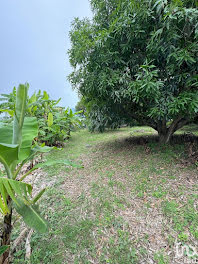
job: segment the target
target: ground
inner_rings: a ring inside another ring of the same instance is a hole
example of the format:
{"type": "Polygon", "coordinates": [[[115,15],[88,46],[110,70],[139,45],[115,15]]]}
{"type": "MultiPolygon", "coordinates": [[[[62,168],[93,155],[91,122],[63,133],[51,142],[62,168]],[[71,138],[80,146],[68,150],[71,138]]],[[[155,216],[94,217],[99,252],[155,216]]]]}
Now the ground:
{"type": "MultiPolygon", "coordinates": [[[[160,264],[195,263],[196,255],[193,260],[184,255],[177,259],[176,250],[176,243],[181,243],[179,249],[183,245],[193,246],[198,249],[198,172],[197,167],[189,162],[184,162],[188,157],[187,143],[183,144],[177,142],[168,146],[161,146],[155,142],[155,132],[150,127],[135,128],[123,128],[119,130],[106,132],[102,134],[90,133],[85,130],[75,132],[63,150],[54,151],[46,156],[48,160],[66,158],[82,165],[82,169],[57,165],[46,169],[38,175],[36,182],[38,188],[43,184],[49,186],[47,191],[41,202],[41,209],[49,223],[49,232],[43,235],[34,233],[32,237],[32,264],[48,263],[59,264],[101,263],[122,264],[141,263],[145,264],[154,263],[160,264]],[[150,136],[154,137],[150,140],[150,136]]],[[[15,254],[14,264],[25,263],[23,245],[15,254]]],[[[13,239],[17,236],[19,231],[15,229],[13,239]]],[[[179,133],[188,132],[188,127],[179,133]]]]}

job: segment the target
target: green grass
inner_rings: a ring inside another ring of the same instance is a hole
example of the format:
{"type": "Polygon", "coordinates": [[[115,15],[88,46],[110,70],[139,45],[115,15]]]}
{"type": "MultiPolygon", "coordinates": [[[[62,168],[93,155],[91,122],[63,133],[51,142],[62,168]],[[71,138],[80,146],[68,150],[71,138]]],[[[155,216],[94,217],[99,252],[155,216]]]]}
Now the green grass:
{"type": "Polygon", "coordinates": [[[157,264],[168,264],[169,262],[168,257],[166,255],[165,256],[163,252],[158,252],[154,254],[154,259],[157,264]]]}
{"type": "MultiPolygon", "coordinates": [[[[62,151],[56,150],[46,156],[47,160],[67,158],[85,166],[79,169],[57,165],[44,170],[46,176],[40,179],[41,182],[52,183],[42,199],[41,208],[49,223],[49,232],[45,234],[33,234],[31,242],[32,250],[31,263],[35,264],[90,263],[134,264],[143,263],[149,263],[147,259],[152,259],[154,263],[161,264],[174,263],[174,243],[176,239],[183,243],[194,245],[198,239],[197,222],[198,224],[197,201],[198,185],[196,181],[197,169],[194,165],[187,167],[181,166],[179,160],[185,156],[185,147],[182,143],[166,146],[160,146],[155,141],[144,143],[135,140],[142,135],[150,136],[156,133],[151,128],[145,127],[135,127],[105,132],[104,134],[90,133],[84,130],[75,132],[62,151]],[[154,251],[149,250],[152,246],[154,251]],[[169,251],[173,253],[168,256],[169,251]]],[[[14,264],[25,263],[24,256],[24,244],[16,251],[14,264]]],[[[19,231],[15,229],[14,238],[19,231]]]]}
{"type": "Polygon", "coordinates": [[[198,125],[196,124],[190,124],[192,125],[187,125],[180,129],[177,133],[183,133],[181,132],[188,133],[192,133],[198,136],[198,125]]]}

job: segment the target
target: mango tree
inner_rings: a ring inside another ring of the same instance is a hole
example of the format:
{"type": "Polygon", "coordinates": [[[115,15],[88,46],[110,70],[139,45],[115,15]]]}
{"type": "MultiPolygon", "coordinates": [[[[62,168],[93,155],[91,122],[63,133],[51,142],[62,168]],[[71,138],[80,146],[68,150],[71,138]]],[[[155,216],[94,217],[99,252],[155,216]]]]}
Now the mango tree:
{"type": "Polygon", "coordinates": [[[198,116],[198,22],[198,4],[196,0],[138,0],[90,0],[93,13],[93,18],[89,20],[76,18],[73,23],[70,37],[72,45],[69,51],[70,60],[73,70],[69,77],[74,89],[76,89],[88,106],[91,121],[94,129],[102,130],[106,127],[116,128],[123,124],[135,124],[151,126],[158,131],[160,142],[168,143],[174,132],[198,116]]]}

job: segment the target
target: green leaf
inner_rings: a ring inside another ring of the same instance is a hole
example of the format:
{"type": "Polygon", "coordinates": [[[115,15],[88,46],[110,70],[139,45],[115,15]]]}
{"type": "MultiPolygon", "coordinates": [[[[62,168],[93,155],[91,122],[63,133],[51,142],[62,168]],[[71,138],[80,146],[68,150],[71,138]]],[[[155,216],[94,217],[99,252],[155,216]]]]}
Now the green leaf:
{"type": "Polygon", "coordinates": [[[22,133],[22,142],[21,147],[19,153],[19,162],[25,159],[30,155],[32,143],[34,139],[38,136],[38,123],[36,118],[34,117],[26,117],[24,121],[24,123],[22,133]]]}
{"type": "Polygon", "coordinates": [[[9,109],[1,109],[0,112],[5,112],[8,113],[12,118],[14,115],[14,111],[9,109]]]}
{"type": "Polygon", "coordinates": [[[28,226],[41,233],[45,233],[47,230],[47,223],[43,217],[40,214],[38,206],[34,204],[35,205],[28,205],[23,202],[23,201],[18,199],[17,202],[18,203],[14,205],[17,212],[22,216],[24,221],[28,226]]]}
{"type": "Polygon", "coordinates": [[[8,144],[12,144],[13,130],[13,125],[11,124],[7,124],[1,123],[0,126],[0,141],[1,145],[3,143],[8,144]]]}
{"type": "Polygon", "coordinates": [[[35,103],[37,99],[36,93],[35,93],[30,97],[29,102],[29,104],[35,103]]]}
{"type": "Polygon", "coordinates": [[[5,215],[10,212],[10,208],[9,210],[7,202],[7,197],[10,196],[12,200],[16,203],[17,203],[17,197],[19,197],[21,199],[27,199],[29,193],[29,195],[30,195],[32,191],[32,186],[29,184],[22,182],[6,178],[0,178],[0,205],[1,213],[3,213],[5,215]]]}
{"type": "Polygon", "coordinates": [[[34,205],[41,197],[44,193],[46,189],[44,189],[40,191],[33,200],[34,205]]]}
{"type": "Polygon", "coordinates": [[[24,164],[29,161],[33,159],[38,153],[47,153],[49,152],[53,149],[55,149],[55,147],[51,147],[45,146],[46,145],[40,146],[36,145],[35,147],[31,148],[31,151],[29,156],[24,160],[23,159],[23,164],[24,164]]]}
{"type": "MultiPolygon", "coordinates": [[[[31,150],[32,142],[38,135],[38,123],[36,118],[34,117],[26,117],[24,120],[24,122],[22,130],[22,139],[21,146],[19,152],[19,158],[18,160],[19,162],[27,158],[30,154],[31,150]]],[[[10,144],[12,143],[13,131],[12,124],[8,124],[0,127],[0,143],[3,144],[10,144]]]]}
{"type": "Polygon", "coordinates": [[[43,93],[43,100],[49,100],[49,96],[47,92],[45,90],[43,93]]]}
{"type": "MultiPolygon", "coordinates": [[[[4,166],[8,166],[9,167],[13,162],[14,161],[18,160],[18,145],[16,145],[0,143],[0,162],[4,164],[4,166]]],[[[1,133],[1,129],[0,131],[1,133]]]]}
{"type": "Polygon", "coordinates": [[[51,127],[53,124],[53,114],[50,112],[48,115],[48,127],[51,127]]]}
{"type": "Polygon", "coordinates": [[[9,247],[10,246],[0,246],[0,256],[6,252],[9,247]]]}
{"type": "MultiPolygon", "coordinates": [[[[40,146],[36,145],[35,147],[31,148],[31,150],[30,154],[27,158],[23,160],[21,164],[19,169],[16,171],[15,176],[17,176],[20,171],[20,170],[24,164],[25,164],[29,161],[33,159],[38,153],[47,153],[51,151],[53,149],[55,149],[55,147],[51,147],[45,146],[46,145],[40,146]]],[[[28,173],[26,174],[29,174],[29,170],[28,173]]]]}
{"type": "Polygon", "coordinates": [[[22,137],[22,131],[24,120],[26,108],[27,98],[27,94],[29,86],[28,84],[24,85],[20,84],[17,90],[16,99],[15,115],[14,119],[13,130],[13,138],[12,143],[14,144],[18,144],[20,148],[22,137]]]}

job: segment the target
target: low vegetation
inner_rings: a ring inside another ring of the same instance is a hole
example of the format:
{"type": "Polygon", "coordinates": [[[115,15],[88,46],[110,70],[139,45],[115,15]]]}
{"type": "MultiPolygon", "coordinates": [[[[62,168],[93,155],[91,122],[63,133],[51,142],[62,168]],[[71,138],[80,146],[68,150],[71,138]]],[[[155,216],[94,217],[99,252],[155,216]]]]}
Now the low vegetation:
{"type": "MultiPolygon", "coordinates": [[[[75,162],[80,163],[85,167],[81,169],[69,168],[57,165],[43,170],[37,182],[37,187],[43,182],[50,187],[44,194],[41,207],[46,216],[49,223],[49,232],[45,234],[33,233],[31,241],[32,252],[31,259],[33,264],[48,263],[58,264],[67,263],[101,263],[124,264],[154,263],[159,264],[187,263],[192,260],[184,255],[177,259],[175,245],[176,241],[182,245],[196,246],[198,241],[197,225],[198,221],[197,204],[197,193],[198,189],[197,180],[197,166],[190,161],[189,145],[197,145],[198,127],[195,125],[191,127],[184,127],[185,131],[179,131],[170,145],[158,145],[156,131],[148,127],[121,128],[115,131],[108,131],[102,134],[95,133],[91,134],[85,130],[75,132],[63,151],[55,150],[46,156],[47,160],[52,160],[55,155],[58,160],[66,157],[75,162]],[[191,144],[188,137],[193,132],[194,137],[190,137],[191,144]]],[[[14,264],[25,263],[25,247],[22,242],[15,253],[14,264]]],[[[12,240],[21,232],[20,228],[15,228],[12,240]]]]}
{"type": "Polygon", "coordinates": [[[13,118],[11,118],[0,124],[0,162],[3,166],[3,169],[0,174],[0,213],[3,217],[2,219],[0,247],[0,264],[8,264],[10,261],[10,250],[11,236],[13,225],[13,211],[17,212],[23,219],[26,224],[31,228],[41,233],[47,232],[47,223],[39,212],[38,201],[46,190],[41,188],[35,195],[32,195],[32,185],[24,181],[31,173],[33,171],[45,165],[62,164],[73,166],[75,165],[65,159],[61,160],[55,160],[51,162],[40,163],[34,164],[34,158],[40,153],[46,153],[53,149],[45,146],[43,144],[39,146],[37,141],[39,128],[37,118],[35,117],[26,117],[27,103],[28,85],[19,85],[15,96],[14,108],[8,110],[13,118]],[[30,166],[25,165],[30,163],[30,166]]]}
{"type": "MultiPolygon", "coordinates": [[[[39,143],[44,143],[48,146],[62,146],[64,141],[71,137],[71,131],[82,126],[81,117],[80,119],[79,115],[81,111],[77,112],[73,112],[72,109],[62,107],[58,106],[61,99],[57,100],[52,100],[49,95],[45,90],[42,94],[40,90],[31,96],[27,98],[27,105],[25,113],[25,116],[30,117],[36,117],[38,122],[39,132],[36,140],[39,143]]],[[[4,117],[4,122],[11,122],[14,116],[15,110],[16,92],[16,88],[13,88],[13,91],[9,94],[2,94],[0,100],[2,102],[0,105],[0,113],[8,113],[7,118],[4,117]]],[[[29,87],[28,83],[26,87],[29,87]]]]}

